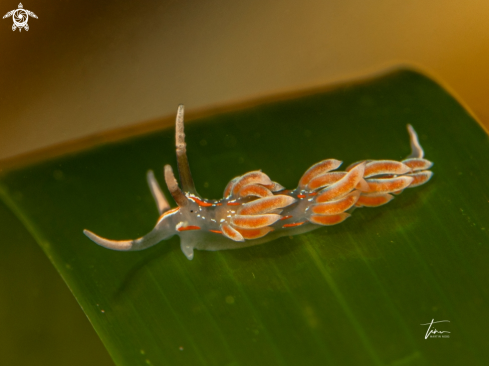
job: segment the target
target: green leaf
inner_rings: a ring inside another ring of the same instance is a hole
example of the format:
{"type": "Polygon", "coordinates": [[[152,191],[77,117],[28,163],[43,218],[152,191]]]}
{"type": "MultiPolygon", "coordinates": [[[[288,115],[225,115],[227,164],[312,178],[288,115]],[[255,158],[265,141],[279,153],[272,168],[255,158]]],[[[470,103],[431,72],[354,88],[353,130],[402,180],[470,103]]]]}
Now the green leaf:
{"type": "Polygon", "coordinates": [[[110,357],[64,282],[41,249],[20,222],[4,204],[0,201],[0,330],[0,365],[50,365],[90,366],[113,365],[110,357]]]}
{"type": "Polygon", "coordinates": [[[175,165],[173,129],[119,141],[2,174],[0,196],[30,230],[77,298],[117,365],[369,365],[483,364],[489,358],[485,334],[489,326],[488,308],[489,244],[489,138],[465,109],[437,84],[415,72],[403,71],[370,81],[306,95],[287,98],[192,121],[186,127],[189,160],[198,191],[205,198],[219,198],[230,178],[258,168],[288,188],[294,188],[303,172],[314,163],[327,158],[338,158],[347,164],[362,159],[401,159],[410,153],[406,124],[415,126],[428,159],[434,162],[434,178],[426,185],[408,190],[384,207],[356,210],[345,223],[293,237],[285,237],[256,247],[215,252],[196,251],[194,260],[189,262],[180,251],[178,236],[142,252],[114,252],[95,245],[82,234],[84,227],[110,239],[136,238],[152,230],[158,214],[145,180],[146,170],[153,169],[162,183],[162,167],[166,162],[175,165]],[[451,332],[449,339],[424,338],[430,320],[450,320],[434,327],[451,332]]]}

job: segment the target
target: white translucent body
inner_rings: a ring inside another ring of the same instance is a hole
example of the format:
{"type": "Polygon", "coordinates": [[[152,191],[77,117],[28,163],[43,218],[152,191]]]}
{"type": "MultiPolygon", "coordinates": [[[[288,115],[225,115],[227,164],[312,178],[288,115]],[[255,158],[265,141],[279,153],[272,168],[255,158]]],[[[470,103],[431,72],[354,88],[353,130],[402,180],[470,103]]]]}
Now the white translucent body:
{"type": "MultiPolygon", "coordinates": [[[[236,249],[264,243],[280,237],[301,234],[319,228],[323,225],[339,223],[349,216],[361,194],[368,199],[379,197],[386,201],[377,205],[389,202],[393,197],[385,193],[376,194],[368,193],[369,183],[390,182],[395,175],[380,174],[374,179],[364,179],[364,172],[367,161],[352,164],[347,171],[335,176],[344,177],[336,182],[325,184],[313,189],[307,187],[308,172],[317,172],[320,181],[331,170],[339,167],[342,162],[332,159],[323,161],[312,166],[302,177],[298,188],[292,191],[284,191],[282,186],[272,181],[264,174],[258,171],[234,178],[226,188],[227,196],[219,201],[206,200],[197,196],[188,166],[183,125],[183,106],[180,106],[177,115],[176,141],[177,149],[177,159],[184,192],[179,187],[169,166],[165,166],[165,177],[169,190],[179,207],[172,210],[151,170],[147,175],[148,185],[155,200],[160,216],[153,230],[143,237],[132,240],[111,240],[103,238],[85,229],[84,234],[97,244],[110,249],[122,251],[133,251],[145,249],[175,235],[180,236],[182,250],[188,259],[193,259],[194,249],[214,251],[228,249],[236,249]],[[317,212],[319,208],[326,210],[331,206],[337,206],[348,197],[352,198],[350,203],[341,215],[331,216],[312,213],[313,209],[317,212]],[[241,185],[265,192],[265,197],[247,196],[239,196],[241,185]],[[255,225],[256,230],[267,228],[261,235],[249,234],[249,230],[236,221],[240,217],[245,224],[255,225]],[[259,204],[264,207],[258,213],[240,215],[240,210],[251,207],[245,203],[253,203],[253,209],[259,204]],[[267,225],[259,223],[261,218],[271,221],[267,225]],[[326,222],[335,216],[338,220],[333,223],[326,222]],[[253,239],[245,239],[247,234],[258,237],[253,239]],[[276,202],[268,208],[268,202],[276,202]],[[231,235],[227,234],[226,227],[231,235]]],[[[402,185],[401,190],[413,182],[413,186],[423,184],[431,178],[432,172],[427,170],[433,163],[423,159],[424,152],[419,143],[416,133],[412,127],[408,125],[412,152],[405,162],[411,166],[420,165],[422,181],[414,182],[417,176],[412,174],[417,170],[395,161],[399,173],[408,173],[395,181],[402,185]]],[[[391,161],[378,161],[379,166],[391,161]]],[[[366,203],[357,207],[370,206],[366,203]]],[[[389,191],[396,194],[401,191],[389,191]]]]}

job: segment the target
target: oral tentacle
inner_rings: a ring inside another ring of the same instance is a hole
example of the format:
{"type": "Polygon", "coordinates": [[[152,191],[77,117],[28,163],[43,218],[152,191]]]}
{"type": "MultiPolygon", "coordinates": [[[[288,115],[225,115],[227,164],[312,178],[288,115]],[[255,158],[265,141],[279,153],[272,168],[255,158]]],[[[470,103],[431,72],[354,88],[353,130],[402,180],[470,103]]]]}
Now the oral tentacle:
{"type": "Polygon", "coordinates": [[[147,171],[147,182],[150,189],[152,195],[154,199],[159,213],[162,214],[166,211],[170,209],[170,206],[156,179],[152,170],[147,171]]]}
{"type": "Polygon", "coordinates": [[[85,229],[83,232],[90,239],[97,244],[106,248],[115,250],[120,251],[133,251],[145,249],[152,246],[157,244],[161,241],[167,238],[173,234],[168,235],[168,232],[159,229],[157,225],[153,230],[144,236],[137,239],[129,240],[112,240],[101,237],[90,231],[85,229]]]}

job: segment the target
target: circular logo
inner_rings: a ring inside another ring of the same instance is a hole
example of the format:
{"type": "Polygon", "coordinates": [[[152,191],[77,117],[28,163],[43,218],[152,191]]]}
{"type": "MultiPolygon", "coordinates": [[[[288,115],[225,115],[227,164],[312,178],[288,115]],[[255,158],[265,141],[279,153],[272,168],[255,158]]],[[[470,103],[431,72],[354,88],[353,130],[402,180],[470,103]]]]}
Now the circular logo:
{"type": "Polygon", "coordinates": [[[16,9],[12,15],[13,21],[16,27],[21,28],[25,26],[27,24],[28,20],[28,13],[23,9],[16,9]]]}

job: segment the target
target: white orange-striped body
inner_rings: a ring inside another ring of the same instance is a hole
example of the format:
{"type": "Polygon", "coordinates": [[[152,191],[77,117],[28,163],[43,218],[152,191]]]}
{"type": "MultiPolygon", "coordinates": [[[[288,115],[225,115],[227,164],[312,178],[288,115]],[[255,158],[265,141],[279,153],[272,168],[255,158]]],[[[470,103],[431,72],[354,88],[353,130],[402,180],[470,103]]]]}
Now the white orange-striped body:
{"type": "Polygon", "coordinates": [[[181,247],[188,259],[192,259],[194,249],[217,250],[239,248],[259,244],[286,235],[294,235],[313,230],[321,226],[338,224],[348,218],[354,209],[360,207],[376,207],[387,203],[393,199],[392,193],[399,194],[406,188],[418,186],[427,182],[433,174],[428,169],[434,164],[422,158],[424,154],[413,127],[408,126],[411,139],[412,154],[401,162],[390,160],[365,160],[352,164],[344,171],[337,170],[343,162],[333,159],[324,160],[314,165],[305,172],[295,190],[287,190],[260,171],[253,171],[231,180],[224,190],[224,198],[217,200],[202,199],[196,193],[188,166],[183,129],[183,105],[177,115],[177,157],[183,190],[178,186],[170,166],[165,166],[165,178],[170,192],[179,206],[171,210],[152,172],[148,172],[148,182],[161,214],[153,231],[139,239],[124,241],[106,240],[85,229],[85,234],[96,243],[114,250],[142,250],[176,234],[181,237],[181,247]]]}

